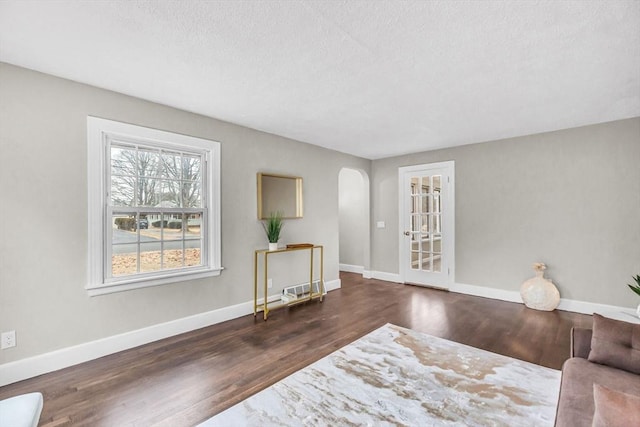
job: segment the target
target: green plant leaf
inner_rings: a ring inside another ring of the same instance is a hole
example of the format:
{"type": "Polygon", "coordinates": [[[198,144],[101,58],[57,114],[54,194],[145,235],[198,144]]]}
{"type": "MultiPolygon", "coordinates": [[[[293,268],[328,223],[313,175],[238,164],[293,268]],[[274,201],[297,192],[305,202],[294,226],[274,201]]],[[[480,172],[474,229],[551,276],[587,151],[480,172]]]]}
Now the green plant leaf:
{"type": "Polygon", "coordinates": [[[271,212],[269,218],[262,223],[264,229],[266,233],[268,239],[270,243],[277,243],[279,239],[281,230],[283,225],[282,212],[271,212]]]}
{"type": "Polygon", "coordinates": [[[634,278],[632,275],[632,277],[637,284],[638,285],[635,285],[627,284],[630,289],[634,292],[640,296],[640,275],[636,275],[634,278]]]}

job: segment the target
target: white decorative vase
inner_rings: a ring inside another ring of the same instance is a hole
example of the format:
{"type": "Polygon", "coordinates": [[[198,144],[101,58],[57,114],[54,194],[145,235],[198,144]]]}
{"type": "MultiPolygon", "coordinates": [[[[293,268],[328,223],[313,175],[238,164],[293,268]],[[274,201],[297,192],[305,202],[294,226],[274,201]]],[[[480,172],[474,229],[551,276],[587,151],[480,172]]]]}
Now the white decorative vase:
{"type": "Polygon", "coordinates": [[[274,251],[278,250],[278,244],[277,242],[273,243],[269,242],[269,245],[268,250],[270,251],[274,251]]]}
{"type": "Polygon", "coordinates": [[[637,315],[640,319],[640,303],[637,308],[637,315]]]}
{"type": "Polygon", "coordinates": [[[544,278],[544,271],[546,267],[544,263],[534,263],[533,267],[536,274],[536,276],[524,282],[521,287],[520,293],[523,301],[526,306],[533,309],[545,311],[552,311],[558,306],[560,298],[559,292],[555,285],[550,281],[544,278]]]}

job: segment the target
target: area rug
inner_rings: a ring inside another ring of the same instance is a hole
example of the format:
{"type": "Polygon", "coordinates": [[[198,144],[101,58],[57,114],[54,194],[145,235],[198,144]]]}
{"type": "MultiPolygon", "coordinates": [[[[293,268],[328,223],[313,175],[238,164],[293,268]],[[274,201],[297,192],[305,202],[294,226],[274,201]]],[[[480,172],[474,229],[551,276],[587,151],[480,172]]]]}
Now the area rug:
{"type": "Polygon", "coordinates": [[[344,347],[204,422],[201,426],[343,426],[347,425],[370,426],[404,425],[413,426],[553,426],[556,411],[561,372],[392,325],[388,324],[344,347]]]}

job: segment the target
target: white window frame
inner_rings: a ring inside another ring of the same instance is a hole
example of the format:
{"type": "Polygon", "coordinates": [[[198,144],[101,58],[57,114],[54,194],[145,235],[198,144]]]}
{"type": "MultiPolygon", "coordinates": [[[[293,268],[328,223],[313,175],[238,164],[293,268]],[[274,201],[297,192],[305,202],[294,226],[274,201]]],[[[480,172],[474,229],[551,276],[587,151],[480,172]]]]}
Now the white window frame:
{"type": "Polygon", "coordinates": [[[88,168],[88,282],[85,288],[90,296],[99,295],[219,275],[223,268],[221,264],[220,189],[220,146],[219,142],[88,116],[87,120],[88,168]],[[203,266],[199,268],[190,268],[183,271],[177,269],[155,272],[150,275],[140,274],[111,278],[107,278],[107,268],[110,264],[106,258],[112,252],[108,247],[112,225],[111,218],[107,218],[110,201],[108,184],[110,180],[110,168],[108,151],[112,139],[133,141],[152,146],[204,152],[207,160],[206,164],[207,184],[203,189],[206,228],[202,230],[203,246],[202,256],[203,266]]]}

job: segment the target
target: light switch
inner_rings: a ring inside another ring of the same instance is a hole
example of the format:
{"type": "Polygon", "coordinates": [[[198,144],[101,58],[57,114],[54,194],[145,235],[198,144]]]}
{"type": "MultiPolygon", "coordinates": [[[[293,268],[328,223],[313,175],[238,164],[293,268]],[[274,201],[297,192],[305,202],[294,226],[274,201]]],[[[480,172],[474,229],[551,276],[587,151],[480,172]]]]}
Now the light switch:
{"type": "Polygon", "coordinates": [[[383,221],[377,221],[377,228],[381,229],[385,228],[385,222],[383,221]]]}

